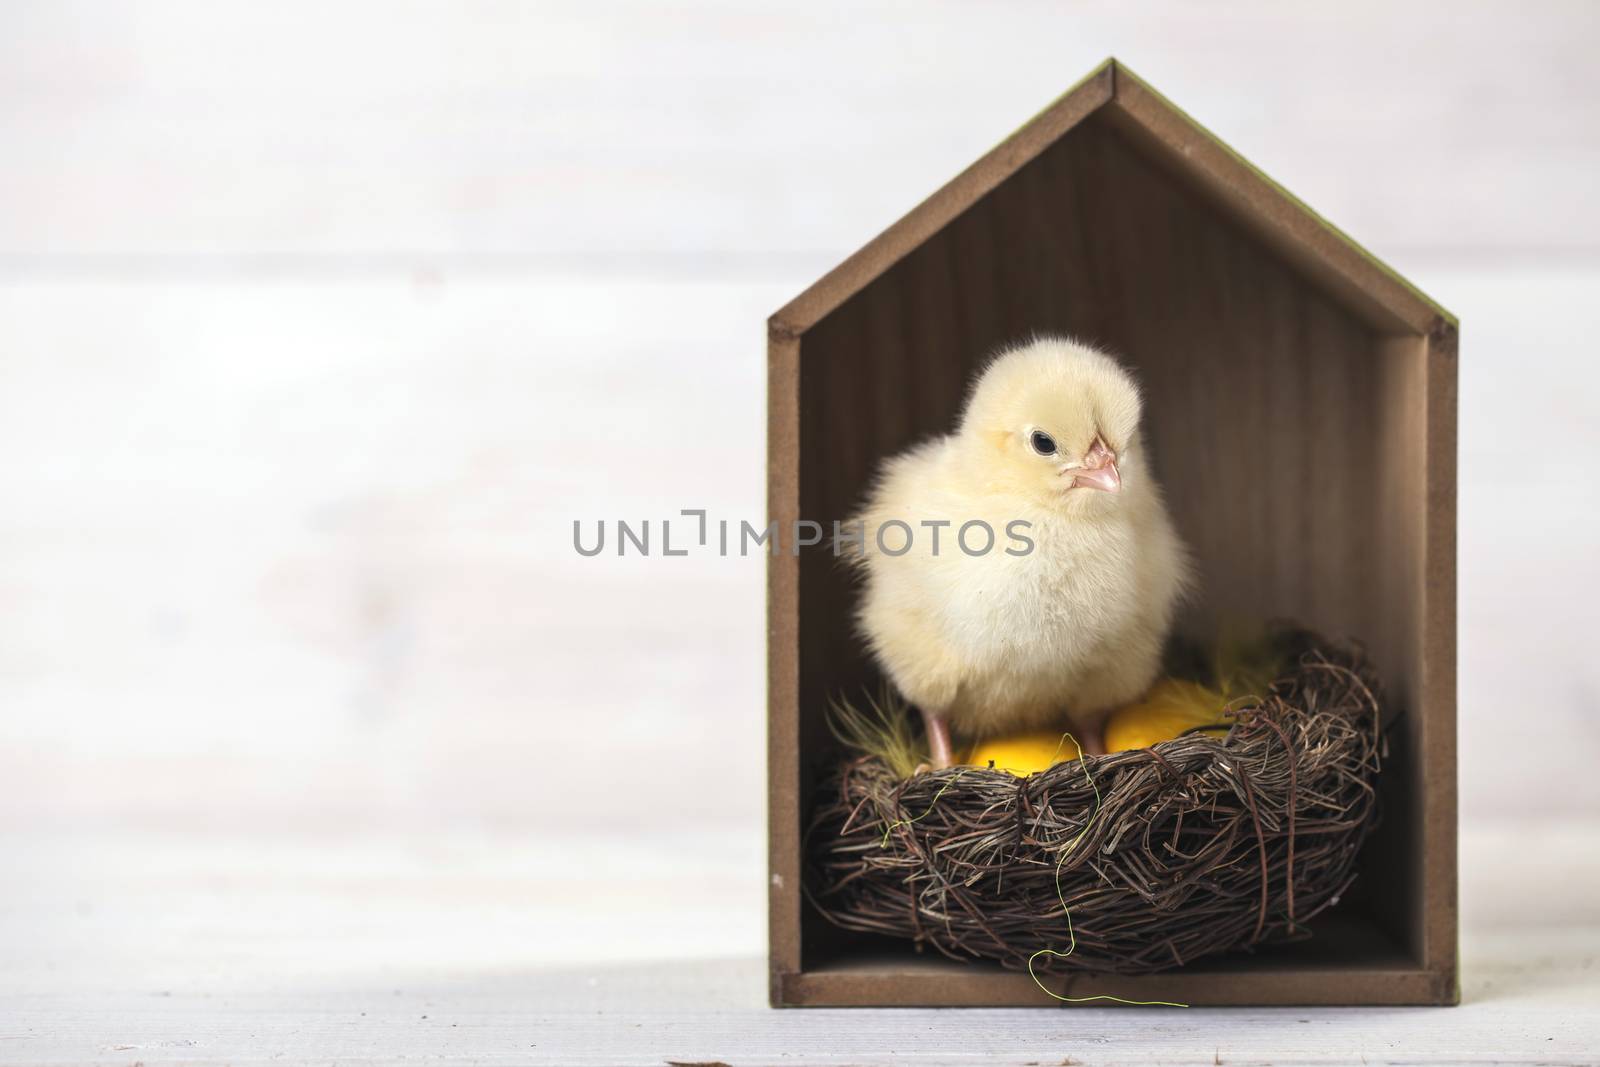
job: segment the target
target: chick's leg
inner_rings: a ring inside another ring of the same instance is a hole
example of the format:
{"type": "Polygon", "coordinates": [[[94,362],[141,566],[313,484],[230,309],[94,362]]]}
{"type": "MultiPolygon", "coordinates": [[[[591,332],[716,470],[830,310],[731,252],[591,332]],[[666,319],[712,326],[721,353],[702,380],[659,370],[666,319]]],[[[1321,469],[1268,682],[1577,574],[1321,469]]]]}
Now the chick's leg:
{"type": "Polygon", "coordinates": [[[895,687],[908,703],[920,709],[923,718],[931,768],[943,768],[952,765],[953,753],[945,715],[956,704],[962,683],[965,659],[951,651],[925,617],[915,614],[885,612],[881,615],[872,615],[869,604],[868,622],[878,628],[873,645],[895,687]]]}
{"type": "Polygon", "coordinates": [[[1076,736],[1084,755],[1104,755],[1106,751],[1104,740],[1104,721],[1100,720],[1092,723],[1081,725],[1076,736]]]}
{"type": "Polygon", "coordinates": [[[953,762],[952,748],[947,726],[941,714],[924,707],[921,710],[925,728],[925,733],[929,748],[929,755],[932,767],[938,769],[950,767],[953,762]]]}

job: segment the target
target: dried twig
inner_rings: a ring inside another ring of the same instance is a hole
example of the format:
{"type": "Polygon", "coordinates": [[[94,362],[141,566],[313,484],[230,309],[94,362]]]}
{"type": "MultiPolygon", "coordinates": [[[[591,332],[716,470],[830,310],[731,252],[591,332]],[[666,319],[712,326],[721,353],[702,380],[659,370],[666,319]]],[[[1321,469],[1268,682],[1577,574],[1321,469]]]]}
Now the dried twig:
{"type": "Polygon", "coordinates": [[[818,787],[819,803],[808,831],[807,895],[823,915],[845,929],[907,938],[954,957],[989,958],[1021,970],[1041,949],[1076,944],[1070,955],[1047,954],[1035,964],[1037,971],[1150,972],[1266,940],[1306,936],[1306,923],[1348,888],[1359,848],[1376,822],[1381,739],[1376,681],[1360,650],[1291,631],[1280,636],[1295,666],[1258,698],[1235,702],[1232,727],[1225,738],[1193,734],[1146,749],[1091,758],[1092,782],[1075,760],[1023,779],[988,769],[958,768],[902,778],[875,757],[850,760],[818,787]]]}

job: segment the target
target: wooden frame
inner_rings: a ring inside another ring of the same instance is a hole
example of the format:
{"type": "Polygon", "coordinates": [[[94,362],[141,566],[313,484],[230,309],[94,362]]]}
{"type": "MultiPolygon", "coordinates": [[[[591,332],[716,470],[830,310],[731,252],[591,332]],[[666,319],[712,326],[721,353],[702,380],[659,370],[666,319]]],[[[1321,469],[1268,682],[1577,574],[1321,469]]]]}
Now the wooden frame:
{"type": "MultiPolygon", "coordinates": [[[[1317,925],[1313,940],[1140,978],[1083,977],[1056,981],[1062,991],[1203,1004],[1448,1004],[1457,1001],[1455,670],[1456,320],[1237,155],[1113,59],[769,319],[769,521],[843,519],[879,461],[921,435],[947,430],[977,360],[1029,330],[1067,332],[1106,345],[1129,362],[1145,387],[1150,447],[1180,529],[1198,557],[1204,593],[1181,625],[1203,632],[1222,620],[1287,616],[1365,640],[1382,670],[1395,718],[1384,781],[1385,821],[1368,848],[1358,889],[1317,925]]],[[[892,945],[848,938],[806,912],[801,890],[803,821],[818,768],[834,754],[820,718],[825,696],[874,677],[851,629],[852,584],[828,554],[773,555],[768,599],[770,994],[773,1005],[1053,1005],[1026,975],[918,956],[892,945]]]]}

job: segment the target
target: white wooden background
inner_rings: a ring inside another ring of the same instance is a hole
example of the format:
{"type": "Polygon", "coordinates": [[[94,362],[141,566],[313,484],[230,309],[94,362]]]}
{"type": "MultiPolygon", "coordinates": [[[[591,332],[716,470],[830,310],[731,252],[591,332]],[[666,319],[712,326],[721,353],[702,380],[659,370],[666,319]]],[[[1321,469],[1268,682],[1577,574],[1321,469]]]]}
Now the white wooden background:
{"type": "MultiPolygon", "coordinates": [[[[1600,294],[1600,5],[1589,3],[872,4],[215,2],[0,3],[0,1062],[387,1058],[410,1046],[294,1027],[322,997],[476,988],[495,1006],[548,997],[566,1040],[522,1058],[737,1057],[971,1054],[975,1045],[906,1038],[931,1023],[773,1022],[760,1009],[764,897],[761,561],[575,556],[571,520],[659,517],[689,506],[752,520],[762,513],[764,316],[1112,53],[1461,316],[1461,760],[1469,1011],[1388,1050],[1415,1059],[1438,1034],[1519,1011],[1517,1055],[1580,1059],[1595,1047],[1595,818],[1600,815],[1600,555],[1593,309],[1600,294]],[[747,1011],[746,1045],[665,1041],[656,1022],[624,1045],[615,1014],[586,1027],[580,973],[626,977],[639,967],[708,1012],[747,1011]],[[1555,856],[1530,883],[1505,870],[1505,845],[1537,834],[1555,856]],[[272,1012],[300,1044],[264,1044],[236,1012],[272,1012]]],[[[1276,1027],[1214,1015],[1216,1054],[1271,1055],[1276,1027]]],[[[1091,1013],[1119,1039],[1073,1056],[1139,1060],[1138,1021],[1091,1013]]],[[[1003,1022],[1022,1046],[1064,1035],[1021,1016],[1003,1022]]],[[[460,1039],[437,1049],[469,1058],[520,1054],[460,1039]]],[[[1318,1038],[1302,1055],[1354,1055],[1355,1046],[1318,1038]]],[[[1336,1013],[1355,1042],[1379,1023],[1336,1013]]]]}

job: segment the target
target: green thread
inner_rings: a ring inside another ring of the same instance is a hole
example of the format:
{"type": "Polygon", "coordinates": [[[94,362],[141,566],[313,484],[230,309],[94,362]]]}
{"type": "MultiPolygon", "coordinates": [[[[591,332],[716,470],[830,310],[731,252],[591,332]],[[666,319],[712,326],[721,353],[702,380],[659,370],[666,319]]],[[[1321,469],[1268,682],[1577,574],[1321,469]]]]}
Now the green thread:
{"type": "Polygon", "coordinates": [[[921,820],[933,811],[942,795],[961,777],[966,773],[967,768],[962,768],[939,788],[931,800],[927,808],[922,814],[910,819],[900,819],[886,825],[880,848],[887,847],[892,832],[899,827],[912,824],[921,820]]]}
{"type": "Polygon", "coordinates": [[[1066,859],[1084,837],[1101,809],[1101,794],[1085,759],[1082,747],[1070,733],[1064,733],[1057,750],[1058,755],[1067,740],[1071,740],[1078,752],[1078,760],[1093,793],[1094,803],[1088,818],[1079,832],[1059,853],[1054,872],[1055,888],[1065,916],[1069,934],[1069,947],[1064,953],[1047,947],[1036,951],[1028,959],[1027,967],[1030,977],[1045,994],[1059,1001],[1073,1003],[1085,1003],[1095,1001],[1108,1001],[1133,1006],[1165,1006],[1181,1008],[1190,1007],[1185,1003],[1155,1000],[1147,1001],[1134,1000],[1107,994],[1099,994],[1074,997],[1056,993],[1046,986],[1035,971],[1035,961],[1044,954],[1064,959],[1072,955],[1076,947],[1075,929],[1060,881],[1060,871],[1066,859]]]}
{"type": "MultiPolygon", "coordinates": [[[[1083,768],[1094,797],[1094,803],[1088,818],[1076,836],[1059,852],[1054,871],[1055,888],[1068,927],[1069,947],[1064,953],[1047,947],[1035,951],[1028,959],[1027,967],[1030,977],[1045,994],[1060,1002],[1077,1003],[1106,1001],[1133,1006],[1160,1006],[1188,1008],[1188,1003],[1157,1000],[1142,1001],[1106,994],[1071,996],[1056,993],[1046,986],[1035,970],[1035,961],[1041,956],[1070,957],[1076,949],[1076,937],[1070,909],[1066,901],[1060,879],[1060,871],[1066,859],[1084,838],[1101,808],[1102,799],[1098,786],[1088,765],[1081,745],[1071,733],[1062,734],[1055,755],[1059,754],[1069,739],[1077,750],[1077,760],[1083,768]]],[[[963,768],[941,785],[921,814],[910,818],[898,819],[886,824],[880,847],[887,847],[894,830],[917,822],[932,813],[945,792],[955,784],[970,768],[963,768]]]]}

